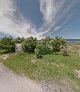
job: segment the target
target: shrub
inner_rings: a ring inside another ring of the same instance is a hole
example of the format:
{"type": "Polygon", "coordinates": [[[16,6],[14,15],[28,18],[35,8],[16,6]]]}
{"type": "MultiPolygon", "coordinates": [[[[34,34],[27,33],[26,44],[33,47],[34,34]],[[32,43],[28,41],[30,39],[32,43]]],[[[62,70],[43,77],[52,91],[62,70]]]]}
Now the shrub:
{"type": "Polygon", "coordinates": [[[15,43],[21,43],[25,40],[24,37],[20,38],[21,37],[17,37],[15,40],[15,43]]]}
{"type": "Polygon", "coordinates": [[[36,46],[35,53],[37,57],[38,58],[42,58],[44,56],[42,55],[48,54],[52,52],[52,49],[49,47],[50,46],[42,43],[40,43],[36,46]]]}
{"type": "Polygon", "coordinates": [[[65,46],[61,45],[60,48],[60,52],[63,53],[64,56],[69,56],[69,53],[67,52],[69,52],[67,48],[65,46]]]}
{"type": "Polygon", "coordinates": [[[15,43],[11,36],[9,37],[5,37],[0,40],[0,49],[3,49],[7,51],[7,52],[11,52],[15,51],[15,43]]]}
{"type": "Polygon", "coordinates": [[[53,45],[53,49],[55,52],[59,52],[60,51],[60,47],[61,45],[66,46],[65,44],[66,44],[65,40],[61,37],[55,37],[53,45]]]}
{"type": "Polygon", "coordinates": [[[47,38],[42,39],[42,43],[45,47],[45,51],[47,55],[48,54],[52,52],[53,48],[52,47],[52,43],[53,39],[49,37],[45,37],[47,38]]]}
{"type": "Polygon", "coordinates": [[[35,49],[35,53],[37,58],[39,59],[43,57],[43,56],[40,49],[35,49]]]}
{"type": "Polygon", "coordinates": [[[28,37],[30,38],[25,39],[23,43],[21,44],[23,44],[23,48],[25,52],[34,52],[37,44],[37,39],[32,37],[28,37]]]}
{"type": "Polygon", "coordinates": [[[42,42],[47,45],[48,44],[49,44],[52,39],[52,37],[51,39],[48,35],[46,38],[42,39],[42,42]]]}
{"type": "Polygon", "coordinates": [[[44,54],[45,56],[46,53],[45,48],[43,44],[39,44],[36,46],[35,53],[37,57],[38,58],[42,58],[44,54]]]}

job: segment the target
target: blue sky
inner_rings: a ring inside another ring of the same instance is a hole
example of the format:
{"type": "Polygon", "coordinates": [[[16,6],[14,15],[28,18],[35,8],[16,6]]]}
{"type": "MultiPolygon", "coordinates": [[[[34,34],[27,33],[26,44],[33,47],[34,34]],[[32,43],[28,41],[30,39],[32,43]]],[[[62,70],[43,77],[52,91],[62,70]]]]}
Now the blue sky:
{"type": "Polygon", "coordinates": [[[0,21],[0,37],[2,37],[6,35],[10,35],[14,37],[20,36],[21,37],[26,37],[24,38],[31,36],[36,37],[40,39],[46,36],[54,37],[57,36],[61,36],[65,38],[72,39],[80,39],[80,0],[2,0],[4,1],[0,1],[0,21]]]}
{"type": "Polygon", "coordinates": [[[18,9],[23,15],[25,19],[29,19],[29,22],[30,20],[33,24],[34,22],[34,26],[35,24],[37,28],[41,27],[41,25],[43,22],[43,17],[41,13],[40,14],[40,9],[39,0],[17,0],[17,3],[18,9]]]}

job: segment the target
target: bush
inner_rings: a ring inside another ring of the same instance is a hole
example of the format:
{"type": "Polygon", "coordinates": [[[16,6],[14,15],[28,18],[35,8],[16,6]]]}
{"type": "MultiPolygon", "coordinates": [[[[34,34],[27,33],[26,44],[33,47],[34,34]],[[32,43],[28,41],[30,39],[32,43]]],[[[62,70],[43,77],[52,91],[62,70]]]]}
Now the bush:
{"type": "Polygon", "coordinates": [[[62,37],[55,37],[53,45],[53,49],[55,52],[59,52],[60,51],[60,47],[61,45],[65,46],[66,42],[65,41],[62,37]]]}
{"type": "Polygon", "coordinates": [[[50,43],[51,40],[52,42],[52,38],[50,38],[49,36],[43,39],[42,40],[43,44],[47,44],[46,45],[50,43]]]}
{"type": "Polygon", "coordinates": [[[53,39],[49,37],[45,37],[47,38],[42,39],[42,43],[45,47],[45,51],[47,55],[48,54],[52,52],[53,50],[52,43],[53,45],[52,41],[53,39]]]}
{"type": "Polygon", "coordinates": [[[69,52],[67,48],[65,46],[61,45],[60,48],[61,53],[65,56],[69,56],[69,53],[67,52],[69,52]]]}
{"type": "Polygon", "coordinates": [[[23,50],[26,52],[34,52],[37,44],[37,39],[32,37],[28,37],[30,38],[25,39],[23,43],[22,42],[23,46],[23,50]]]}
{"type": "Polygon", "coordinates": [[[45,56],[46,53],[45,48],[43,44],[39,44],[36,46],[35,53],[37,57],[38,58],[42,58],[44,54],[45,56]]]}
{"type": "Polygon", "coordinates": [[[21,37],[17,37],[15,40],[15,43],[21,43],[25,40],[24,37],[20,38],[21,37]]]}
{"type": "Polygon", "coordinates": [[[36,46],[35,53],[37,57],[38,58],[42,58],[44,56],[42,55],[48,54],[52,52],[52,51],[51,47],[50,49],[48,45],[41,43],[40,43],[36,46]]]}
{"type": "Polygon", "coordinates": [[[0,40],[0,49],[6,50],[7,52],[11,52],[15,51],[15,42],[12,38],[11,36],[9,37],[5,37],[0,40]]]}

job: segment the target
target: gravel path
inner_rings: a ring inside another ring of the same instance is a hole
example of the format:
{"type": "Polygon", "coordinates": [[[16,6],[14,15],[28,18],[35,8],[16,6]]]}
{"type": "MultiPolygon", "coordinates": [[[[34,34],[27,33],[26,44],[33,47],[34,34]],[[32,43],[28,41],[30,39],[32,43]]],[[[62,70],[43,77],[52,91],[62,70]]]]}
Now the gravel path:
{"type": "Polygon", "coordinates": [[[0,64],[0,92],[42,92],[42,90],[40,86],[40,85],[35,82],[24,77],[19,76],[13,73],[13,72],[6,68],[5,67],[1,62],[0,64]]]}

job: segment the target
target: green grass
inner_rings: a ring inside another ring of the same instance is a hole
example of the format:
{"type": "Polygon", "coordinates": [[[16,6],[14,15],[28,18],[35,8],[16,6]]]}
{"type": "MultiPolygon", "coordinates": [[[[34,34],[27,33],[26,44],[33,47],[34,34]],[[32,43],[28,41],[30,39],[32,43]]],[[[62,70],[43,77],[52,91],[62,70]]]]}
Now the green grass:
{"type": "Polygon", "coordinates": [[[63,56],[59,54],[60,55],[53,55],[55,54],[49,55],[47,55],[42,58],[44,59],[37,59],[34,54],[23,53],[20,53],[16,54],[12,54],[8,60],[7,58],[7,61],[2,62],[8,67],[14,71],[20,74],[23,73],[31,78],[43,80],[41,79],[55,79],[59,78],[58,79],[66,77],[72,79],[76,79],[75,75],[74,74],[73,70],[80,69],[80,59],[76,57],[77,58],[70,56],[63,56]],[[32,62],[33,59],[35,62],[32,62]]]}
{"type": "Polygon", "coordinates": [[[41,59],[37,59],[35,55],[36,54],[22,53],[17,53],[11,54],[9,58],[5,61],[2,61],[4,64],[5,65],[10,69],[19,74],[23,74],[28,77],[35,80],[55,80],[68,79],[68,80],[73,82],[77,85],[79,86],[80,84],[80,78],[77,78],[74,72],[74,70],[80,70],[80,59],[79,54],[77,49],[76,51],[77,47],[76,49],[75,47],[74,52],[70,52],[70,56],[64,56],[60,54],[56,55],[54,53],[52,54],[46,55],[41,59]],[[36,61],[34,62],[31,61],[36,61]]]}
{"type": "Polygon", "coordinates": [[[0,54],[3,54],[8,52],[5,50],[0,49],[0,54]]]}

